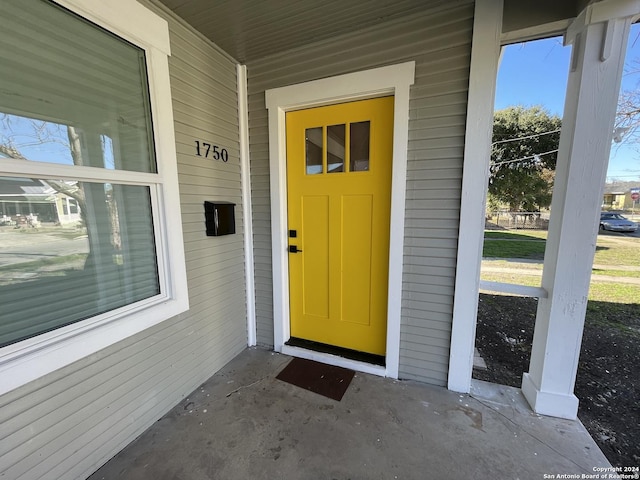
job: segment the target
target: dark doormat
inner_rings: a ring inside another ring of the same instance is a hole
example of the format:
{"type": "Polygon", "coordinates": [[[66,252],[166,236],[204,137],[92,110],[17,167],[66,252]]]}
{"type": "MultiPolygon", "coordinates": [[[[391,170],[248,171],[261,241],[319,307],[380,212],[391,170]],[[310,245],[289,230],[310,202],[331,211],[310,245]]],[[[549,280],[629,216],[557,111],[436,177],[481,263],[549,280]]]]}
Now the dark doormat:
{"type": "Polygon", "coordinates": [[[275,378],[299,387],[338,401],[341,400],[349,385],[355,373],[353,370],[335,366],[324,364],[315,361],[299,358],[294,358],[290,362],[275,378]]]}

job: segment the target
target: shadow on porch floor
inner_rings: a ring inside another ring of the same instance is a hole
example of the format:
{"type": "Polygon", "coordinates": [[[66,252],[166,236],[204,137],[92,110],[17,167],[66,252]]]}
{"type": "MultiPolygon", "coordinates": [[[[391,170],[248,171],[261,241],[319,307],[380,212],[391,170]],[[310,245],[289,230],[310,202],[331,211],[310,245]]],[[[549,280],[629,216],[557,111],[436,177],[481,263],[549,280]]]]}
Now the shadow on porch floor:
{"type": "Polygon", "coordinates": [[[594,474],[594,467],[610,467],[609,463],[580,423],[539,416],[531,412],[517,389],[475,382],[472,395],[461,395],[444,389],[406,381],[398,381],[357,373],[341,401],[337,402],[275,379],[290,357],[259,349],[247,349],[206,382],[92,476],[91,480],[125,479],[129,480],[272,479],[440,479],[459,478],[488,479],[543,479],[545,474],[594,474]]]}

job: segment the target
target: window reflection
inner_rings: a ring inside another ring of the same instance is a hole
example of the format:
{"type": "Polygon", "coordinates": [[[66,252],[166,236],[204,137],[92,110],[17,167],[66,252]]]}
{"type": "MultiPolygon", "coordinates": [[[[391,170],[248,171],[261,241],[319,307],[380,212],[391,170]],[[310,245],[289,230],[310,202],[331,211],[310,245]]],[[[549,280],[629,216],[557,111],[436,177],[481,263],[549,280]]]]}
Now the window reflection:
{"type": "Polygon", "coordinates": [[[369,171],[370,143],[370,121],[351,123],[350,126],[350,171],[369,171]]]}
{"type": "MultiPolygon", "coordinates": [[[[155,165],[147,165],[151,152],[146,149],[150,146],[140,139],[141,133],[136,131],[132,134],[125,130],[116,130],[121,142],[120,147],[126,147],[130,153],[122,156],[115,150],[112,137],[89,127],[82,128],[0,112],[0,158],[35,161],[63,165],[88,166],[114,170],[128,170],[148,172],[155,172],[155,165]]],[[[101,130],[112,128],[101,124],[101,130]]]]}
{"type": "Polygon", "coordinates": [[[2,308],[0,327],[0,346],[159,294],[159,286],[149,187],[62,180],[0,177],[0,304],[2,308]]]}
{"type": "Polygon", "coordinates": [[[0,44],[16,47],[0,49],[0,171],[20,173],[0,175],[0,346],[15,342],[155,296],[160,292],[151,202],[152,193],[163,196],[162,185],[168,180],[157,175],[145,51],[48,1],[2,2],[3,26],[0,30],[0,44]],[[135,171],[143,175],[127,176],[127,186],[113,183],[123,176],[115,171],[135,171]],[[80,182],[77,177],[94,179],[80,182]]]}
{"type": "Polygon", "coordinates": [[[345,124],[340,125],[327,126],[327,169],[328,173],[345,172],[345,124]]]}
{"type": "Polygon", "coordinates": [[[331,125],[324,127],[309,128],[305,130],[305,170],[308,175],[331,173],[368,171],[370,167],[370,121],[364,121],[347,124],[331,125]],[[347,127],[350,133],[347,139],[347,127]],[[324,157],[326,147],[326,161],[324,157]]]}
{"type": "Polygon", "coordinates": [[[306,174],[319,174],[323,173],[323,127],[307,128],[305,132],[306,170],[306,174]]]}

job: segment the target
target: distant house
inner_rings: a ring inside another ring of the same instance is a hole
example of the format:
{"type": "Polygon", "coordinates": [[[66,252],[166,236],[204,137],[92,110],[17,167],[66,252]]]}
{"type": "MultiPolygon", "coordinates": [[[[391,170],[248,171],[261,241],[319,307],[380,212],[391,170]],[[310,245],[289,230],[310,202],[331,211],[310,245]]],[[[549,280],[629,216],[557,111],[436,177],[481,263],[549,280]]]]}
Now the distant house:
{"type": "Polygon", "coordinates": [[[42,181],[25,178],[20,178],[0,177],[0,214],[4,217],[10,217],[15,221],[18,217],[37,216],[39,221],[56,222],[58,218],[54,193],[52,189],[42,181]]]}
{"type": "Polygon", "coordinates": [[[75,224],[81,220],[81,212],[77,200],[59,192],[54,193],[57,216],[57,222],[61,225],[75,224]]]}
{"type": "Polygon", "coordinates": [[[81,218],[80,210],[76,200],[63,193],[57,191],[44,181],[26,178],[0,177],[0,218],[10,218],[12,222],[20,223],[19,219],[28,217],[35,218],[38,223],[56,223],[63,225],[77,223],[81,218]]]}
{"type": "Polygon", "coordinates": [[[608,192],[604,192],[603,197],[602,210],[623,210],[625,207],[625,202],[627,194],[624,192],[614,191],[608,192]]]}
{"type": "MultiPolygon", "coordinates": [[[[627,210],[634,207],[633,199],[631,197],[631,188],[638,188],[638,182],[619,182],[621,183],[606,184],[604,189],[602,205],[602,210],[627,210]]],[[[638,206],[639,202],[636,201],[635,206],[638,206]]]]}

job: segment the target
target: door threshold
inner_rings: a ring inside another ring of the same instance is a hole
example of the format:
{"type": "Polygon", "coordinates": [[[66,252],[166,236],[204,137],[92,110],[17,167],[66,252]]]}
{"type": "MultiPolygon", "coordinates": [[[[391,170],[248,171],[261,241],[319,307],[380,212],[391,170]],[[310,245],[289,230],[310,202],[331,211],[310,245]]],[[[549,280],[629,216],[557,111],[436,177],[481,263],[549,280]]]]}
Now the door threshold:
{"type": "Polygon", "coordinates": [[[359,372],[366,373],[382,377],[386,377],[386,367],[365,362],[351,359],[329,353],[316,351],[305,348],[284,344],[281,348],[280,353],[291,356],[311,360],[330,365],[351,369],[359,372]]]}
{"type": "Polygon", "coordinates": [[[297,347],[322,353],[330,354],[352,360],[385,367],[385,356],[350,349],[295,337],[291,337],[285,344],[289,346],[297,347]]]}

